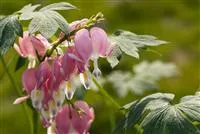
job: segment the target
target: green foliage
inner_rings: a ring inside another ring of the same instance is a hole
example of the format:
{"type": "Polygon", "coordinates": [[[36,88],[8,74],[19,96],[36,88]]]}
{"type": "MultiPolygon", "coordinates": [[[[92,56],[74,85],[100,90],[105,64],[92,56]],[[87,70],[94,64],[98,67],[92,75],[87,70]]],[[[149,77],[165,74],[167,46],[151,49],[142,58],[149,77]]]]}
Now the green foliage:
{"type": "Polygon", "coordinates": [[[178,74],[178,71],[175,64],[170,63],[166,63],[159,61],[155,61],[151,63],[147,62],[148,61],[144,61],[139,64],[134,66],[133,68],[134,76],[131,72],[117,71],[112,72],[111,74],[106,77],[107,81],[112,83],[114,88],[121,97],[123,97],[127,95],[128,91],[131,91],[136,94],[141,94],[146,90],[160,89],[157,83],[161,78],[167,78],[175,76],[178,74]]]}
{"type": "Polygon", "coordinates": [[[176,134],[180,133],[185,134],[198,134],[200,133],[200,129],[192,123],[195,122],[200,122],[200,94],[198,93],[192,96],[186,96],[181,99],[179,104],[172,105],[171,102],[173,100],[174,96],[173,94],[161,93],[157,93],[144,97],[143,99],[136,101],[133,102],[124,106],[124,109],[129,110],[126,114],[125,118],[118,126],[115,131],[115,132],[119,132],[120,129],[126,129],[134,126],[137,125],[142,129],[142,133],[147,134],[176,134]]]}
{"type": "Polygon", "coordinates": [[[26,62],[26,58],[18,57],[17,62],[15,67],[15,71],[19,70],[22,66],[24,66],[26,62]]]}
{"type": "Polygon", "coordinates": [[[7,52],[10,47],[13,46],[14,43],[17,36],[21,36],[22,38],[23,34],[23,30],[21,25],[18,19],[17,15],[9,15],[11,16],[4,17],[1,19],[0,20],[0,54],[3,55],[7,52]]]}
{"type": "Polygon", "coordinates": [[[67,21],[55,10],[67,10],[76,9],[76,7],[66,2],[59,2],[61,3],[57,3],[51,4],[36,11],[35,10],[41,5],[35,5],[33,6],[29,4],[24,7],[19,11],[17,12],[21,13],[20,20],[27,20],[32,19],[29,25],[29,27],[28,29],[30,33],[34,33],[38,31],[44,36],[47,38],[51,38],[59,28],[60,29],[65,33],[68,34],[68,25],[67,21]]]}
{"type": "MultiPolygon", "coordinates": [[[[122,52],[126,53],[126,54],[131,56],[135,58],[139,58],[139,53],[138,53],[140,48],[143,48],[149,46],[157,46],[162,44],[166,44],[168,42],[160,40],[159,41],[156,37],[149,35],[137,35],[131,32],[123,30],[119,30],[114,33],[114,34],[109,37],[112,43],[120,48],[122,52]]],[[[115,67],[118,63],[118,60],[115,60],[118,58],[110,58],[109,57],[108,62],[111,63],[111,67],[115,67]]],[[[118,54],[114,53],[113,55],[111,52],[111,57],[117,57],[120,53],[120,51],[118,51],[118,54]]]]}
{"type": "Polygon", "coordinates": [[[113,49],[107,58],[107,60],[110,64],[112,68],[116,66],[119,62],[120,58],[121,60],[122,53],[119,47],[115,46],[114,48],[113,46],[113,49]]]}
{"type": "Polygon", "coordinates": [[[54,3],[40,9],[40,11],[51,10],[66,10],[75,9],[77,8],[73,5],[69,3],[65,2],[61,2],[59,3],[54,3]]]}

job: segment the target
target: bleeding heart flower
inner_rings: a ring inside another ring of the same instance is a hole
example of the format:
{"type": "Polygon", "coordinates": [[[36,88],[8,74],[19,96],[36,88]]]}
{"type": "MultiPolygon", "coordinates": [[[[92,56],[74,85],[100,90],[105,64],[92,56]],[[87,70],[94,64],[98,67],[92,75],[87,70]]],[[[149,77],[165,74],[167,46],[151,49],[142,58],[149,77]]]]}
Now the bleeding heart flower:
{"type": "Polygon", "coordinates": [[[77,134],[87,134],[94,119],[94,113],[93,108],[90,108],[86,102],[82,101],[77,101],[73,108],[71,105],[67,105],[63,106],[64,107],[60,109],[55,118],[55,128],[57,129],[54,129],[56,134],[72,134],[70,133],[77,134]]]}
{"type": "Polygon", "coordinates": [[[20,36],[19,41],[19,46],[16,44],[14,44],[14,47],[19,54],[23,57],[32,57],[32,58],[36,57],[36,50],[40,56],[43,56],[46,51],[47,46],[49,46],[49,44],[47,40],[42,36],[41,35],[37,35],[36,37],[32,35],[28,35],[30,34],[28,32],[24,32],[23,37],[22,39],[20,36]]]}
{"type": "MultiPolygon", "coordinates": [[[[32,101],[32,103],[33,107],[37,109],[41,114],[42,119],[45,126],[49,126],[47,125],[50,124],[50,120],[54,118],[58,110],[62,105],[64,101],[65,97],[64,90],[63,90],[59,88],[61,81],[62,83],[62,78],[60,69],[61,69],[60,59],[58,58],[53,61],[53,63],[52,67],[49,65],[48,60],[43,61],[38,68],[34,68],[28,69],[23,73],[22,79],[22,83],[25,90],[28,95],[32,101]]],[[[15,101],[15,103],[21,102],[22,100],[26,100],[24,96],[22,99],[20,98],[15,101]]]]}
{"type": "Polygon", "coordinates": [[[79,58],[85,63],[88,61],[91,56],[93,50],[92,43],[89,33],[90,32],[86,29],[82,29],[78,31],[75,35],[74,44],[75,42],[75,48],[79,58]]]}
{"type": "Polygon", "coordinates": [[[19,56],[25,57],[23,58],[28,58],[29,60],[29,64],[28,68],[32,68],[35,67],[35,60],[37,56],[37,54],[40,56],[44,56],[45,53],[47,49],[50,44],[48,42],[43,36],[39,35],[35,36],[31,35],[30,36],[28,32],[24,32],[23,37],[22,39],[20,36],[19,41],[19,45],[15,44],[14,45],[15,50],[21,55],[19,56]]]}
{"type": "Polygon", "coordinates": [[[101,57],[105,57],[107,54],[110,48],[107,35],[105,31],[103,29],[96,27],[92,27],[89,32],[87,29],[82,29],[78,31],[75,35],[74,41],[76,52],[77,57],[80,59],[81,59],[82,62],[77,62],[77,65],[79,70],[81,81],[86,88],[87,89],[90,87],[91,83],[91,76],[88,69],[88,62],[91,58],[92,59],[94,64],[94,68],[93,72],[94,76],[98,78],[101,74],[101,72],[98,66],[98,58],[101,57]]]}
{"type": "Polygon", "coordinates": [[[61,68],[62,75],[66,81],[70,79],[71,75],[76,71],[76,62],[71,56],[70,58],[70,54],[73,55],[71,54],[75,54],[75,48],[73,47],[69,47],[71,48],[68,48],[66,52],[62,58],[61,61],[62,70],[61,68]]]}

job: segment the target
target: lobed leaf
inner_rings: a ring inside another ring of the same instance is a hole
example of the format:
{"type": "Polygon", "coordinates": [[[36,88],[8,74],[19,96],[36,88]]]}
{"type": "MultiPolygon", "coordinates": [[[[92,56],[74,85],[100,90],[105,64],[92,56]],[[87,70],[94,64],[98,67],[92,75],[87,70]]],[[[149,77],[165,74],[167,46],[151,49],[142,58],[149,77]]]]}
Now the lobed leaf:
{"type": "Polygon", "coordinates": [[[39,11],[52,10],[68,10],[75,9],[77,8],[73,5],[67,2],[59,2],[61,3],[57,3],[51,4],[40,9],[39,11]]]}
{"type": "Polygon", "coordinates": [[[174,96],[173,94],[159,93],[157,93],[152,95],[147,96],[142,99],[129,104],[124,107],[129,110],[127,113],[125,117],[120,124],[115,132],[119,131],[119,129],[126,129],[136,125],[139,125],[142,130],[143,134],[180,134],[178,133],[185,134],[198,134],[200,133],[200,129],[192,123],[195,122],[200,122],[200,95],[197,93],[196,95],[190,96],[186,96],[182,98],[179,104],[171,105],[171,101],[173,100],[174,96]]]}
{"type": "MultiPolygon", "coordinates": [[[[157,46],[162,44],[166,44],[168,42],[160,40],[159,41],[156,37],[149,35],[138,35],[133,33],[129,31],[121,30],[117,30],[113,35],[109,36],[109,39],[111,43],[116,45],[118,47],[125,53],[135,58],[139,58],[139,49],[142,48],[150,46],[157,46]]],[[[115,61],[115,66],[119,63],[115,61]]]]}
{"type": "Polygon", "coordinates": [[[66,2],[59,2],[61,3],[57,3],[51,4],[42,8],[41,9],[36,11],[36,8],[40,6],[41,5],[35,5],[33,6],[30,4],[26,6],[19,11],[19,13],[21,13],[20,19],[23,20],[27,20],[32,19],[29,25],[29,27],[28,29],[30,33],[34,33],[39,31],[41,34],[47,38],[51,38],[56,32],[59,28],[61,30],[66,34],[68,34],[69,28],[68,30],[68,25],[67,21],[55,10],[67,10],[76,9],[76,7],[66,2]]]}
{"type": "Polygon", "coordinates": [[[48,13],[44,12],[45,13],[38,12],[34,14],[36,15],[35,16],[32,20],[29,25],[28,31],[31,33],[34,33],[38,31],[44,36],[47,38],[49,38],[54,35],[54,34],[57,30],[59,26],[58,25],[56,21],[52,18],[48,17],[48,13]]]}
{"type": "Polygon", "coordinates": [[[121,59],[122,54],[121,50],[117,47],[115,47],[117,46],[113,47],[112,51],[110,53],[107,57],[107,60],[110,64],[113,69],[117,64],[118,64],[120,59],[121,59]]]}
{"type": "Polygon", "coordinates": [[[23,30],[21,25],[19,21],[17,16],[15,15],[12,15],[8,16],[0,20],[0,54],[3,55],[7,52],[10,47],[13,46],[14,43],[17,36],[21,36],[22,38],[23,34],[23,30]]]}

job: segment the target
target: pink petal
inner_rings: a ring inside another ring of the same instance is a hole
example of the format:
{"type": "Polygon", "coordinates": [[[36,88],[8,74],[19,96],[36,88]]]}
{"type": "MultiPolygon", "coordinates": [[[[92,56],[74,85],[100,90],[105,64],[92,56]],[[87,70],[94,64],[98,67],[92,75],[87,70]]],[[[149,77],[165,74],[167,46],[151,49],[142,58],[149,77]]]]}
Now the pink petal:
{"type": "Polygon", "coordinates": [[[40,85],[46,81],[48,80],[46,79],[48,79],[52,76],[51,71],[51,70],[50,66],[47,60],[46,60],[42,62],[39,67],[36,73],[36,75],[39,85],[40,85]]]}
{"type": "Polygon", "coordinates": [[[69,80],[70,76],[74,73],[75,69],[75,60],[71,58],[68,54],[71,53],[73,54],[75,50],[74,47],[70,47],[72,48],[68,48],[66,53],[65,54],[62,58],[62,59],[61,63],[62,67],[64,73],[62,74],[65,76],[63,76],[65,80],[69,80]]]}
{"type": "Polygon", "coordinates": [[[75,104],[75,105],[78,109],[76,110],[80,109],[80,110],[78,113],[75,109],[73,113],[72,111],[72,125],[75,130],[79,133],[81,134],[86,133],[87,133],[94,118],[93,111],[92,112],[86,102],[82,101],[77,101],[75,104]]]}
{"type": "Polygon", "coordinates": [[[87,62],[91,55],[92,51],[92,44],[91,40],[89,36],[89,33],[87,29],[82,29],[78,31],[75,35],[75,48],[77,52],[80,56],[80,60],[81,59],[86,62],[87,62]]]}
{"type": "Polygon", "coordinates": [[[43,102],[43,107],[46,107],[48,103],[48,101],[52,99],[52,92],[54,91],[50,90],[52,82],[52,78],[53,76],[51,70],[51,68],[47,60],[46,60],[42,62],[37,70],[36,75],[38,85],[37,87],[41,90],[43,90],[44,94],[44,98],[42,104],[43,102]]]}
{"type": "Polygon", "coordinates": [[[108,48],[108,38],[106,32],[102,29],[97,27],[93,27],[90,31],[90,33],[92,41],[93,48],[94,50],[92,51],[98,51],[96,52],[100,55],[98,56],[105,56],[108,48]]]}
{"type": "Polygon", "coordinates": [[[40,56],[44,56],[44,55],[46,51],[45,45],[39,40],[41,39],[36,38],[38,37],[32,36],[30,37],[32,45],[36,51],[37,51],[40,56]]]}
{"type": "Polygon", "coordinates": [[[56,118],[55,119],[57,131],[57,134],[69,134],[71,124],[70,126],[70,122],[71,123],[70,119],[71,121],[70,116],[71,111],[70,113],[70,111],[71,107],[67,105],[65,105],[62,109],[61,108],[57,114],[56,118]]]}
{"type": "Polygon", "coordinates": [[[22,83],[24,88],[28,95],[29,94],[30,95],[32,90],[36,88],[37,86],[36,71],[38,70],[36,68],[32,68],[27,70],[23,73],[22,78],[22,83]]]}
{"type": "Polygon", "coordinates": [[[14,44],[14,48],[20,56],[25,57],[22,52],[18,45],[16,44],[14,44]]]}
{"type": "Polygon", "coordinates": [[[35,37],[38,39],[42,42],[46,49],[47,48],[51,46],[51,45],[45,37],[40,34],[39,34],[35,37]]]}
{"type": "Polygon", "coordinates": [[[76,29],[80,26],[86,25],[84,24],[89,20],[85,18],[81,20],[73,21],[73,22],[69,24],[69,30],[70,32],[76,29]]]}
{"type": "Polygon", "coordinates": [[[58,58],[57,58],[53,61],[52,70],[52,76],[53,74],[51,85],[51,89],[53,90],[57,90],[58,89],[60,84],[63,79],[62,73],[62,69],[61,60],[58,58]]]}
{"type": "Polygon", "coordinates": [[[29,97],[29,95],[21,97],[20,97],[16,99],[13,103],[14,104],[20,104],[27,100],[29,97]]]}
{"type": "Polygon", "coordinates": [[[84,111],[89,119],[95,118],[94,117],[94,115],[93,110],[91,113],[91,109],[85,101],[84,101],[79,100],[75,102],[75,106],[80,109],[84,111]]]}
{"type": "Polygon", "coordinates": [[[36,56],[35,51],[35,50],[32,44],[31,39],[27,34],[28,33],[24,34],[24,36],[22,39],[20,36],[19,41],[19,46],[21,51],[25,57],[30,56],[31,56],[35,57],[36,56]]]}

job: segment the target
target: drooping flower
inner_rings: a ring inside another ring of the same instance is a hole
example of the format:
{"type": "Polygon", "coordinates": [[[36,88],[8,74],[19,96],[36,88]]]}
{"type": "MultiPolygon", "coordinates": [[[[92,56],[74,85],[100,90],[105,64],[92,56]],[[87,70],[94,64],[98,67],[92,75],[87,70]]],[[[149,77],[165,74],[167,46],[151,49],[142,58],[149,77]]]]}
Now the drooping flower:
{"type": "Polygon", "coordinates": [[[29,35],[29,33],[28,32],[24,32],[23,37],[22,39],[20,36],[19,41],[19,45],[15,44],[14,45],[15,50],[19,53],[19,55],[25,58],[28,58],[30,63],[29,62],[29,67],[27,68],[33,68],[35,65],[35,60],[37,56],[37,54],[40,56],[44,56],[45,53],[47,49],[50,45],[46,39],[41,35],[33,36],[34,35],[29,35]]]}
{"type": "Polygon", "coordinates": [[[82,62],[77,62],[77,65],[79,70],[81,81],[86,89],[90,88],[91,82],[91,75],[88,68],[88,63],[91,58],[92,61],[93,59],[94,67],[93,73],[95,77],[99,77],[101,74],[101,72],[98,66],[98,58],[100,57],[104,57],[106,56],[108,52],[110,47],[109,46],[108,38],[106,33],[103,29],[96,27],[94,27],[89,30],[89,31],[86,29],[82,29],[78,31],[75,35],[74,42],[77,55],[81,61],[82,62]]]}
{"type": "Polygon", "coordinates": [[[81,62],[78,62],[78,66],[79,70],[80,73],[84,72],[86,68],[86,66],[88,63],[88,61],[91,56],[93,49],[91,39],[89,33],[90,32],[86,29],[82,29],[80,30],[76,33],[74,41],[75,45],[75,50],[76,48],[77,55],[81,60],[81,62]]]}
{"type": "Polygon", "coordinates": [[[72,99],[73,96],[76,89],[76,85],[75,87],[74,82],[73,80],[75,79],[73,79],[77,72],[76,66],[76,62],[75,59],[73,59],[70,55],[70,54],[73,55],[75,54],[75,48],[73,47],[69,47],[71,48],[68,48],[66,52],[62,58],[62,62],[61,60],[62,66],[62,74],[64,78],[64,81],[60,84],[60,88],[63,89],[67,98],[68,99],[72,99]]]}
{"type": "Polygon", "coordinates": [[[60,59],[58,58],[54,60],[52,66],[49,65],[48,60],[43,61],[38,68],[32,68],[28,69],[23,73],[22,80],[23,87],[27,94],[27,97],[18,98],[15,102],[15,104],[20,103],[25,100],[28,99],[28,95],[29,96],[32,102],[33,107],[37,109],[40,112],[43,125],[45,126],[49,126],[51,124],[51,120],[55,117],[57,112],[62,105],[64,101],[65,97],[64,91],[60,88],[60,84],[62,81],[61,68],[60,59]]]}
{"type": "Polygon", "coordinates": [[[54,128],[52,129],[51,127],[51,132],[48,133],[51,134],[49,133],[62,134],[72,134],[70,133],[77,134],[88,134],[89,132],[90,127],[94,119],[94,113],[93,108],[90,108],[86,102],[82,101],[76,101],[73,108],[71,105],[67,105],[63,106],[63,108],[58,111],[56,118],[55,116],[55,121],[52,127],[54,128]],[[53,131],[55,132],[52,132],[53,131]]]}

